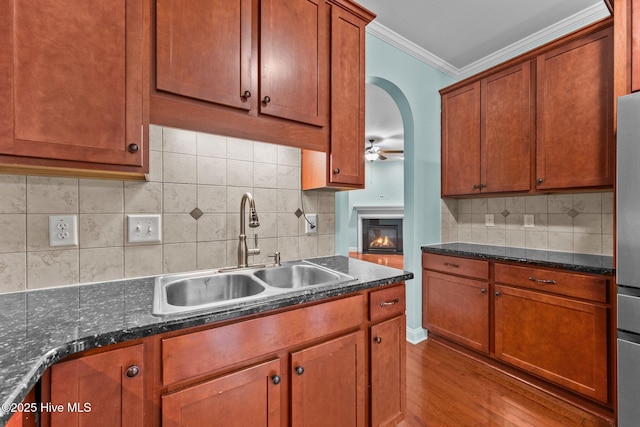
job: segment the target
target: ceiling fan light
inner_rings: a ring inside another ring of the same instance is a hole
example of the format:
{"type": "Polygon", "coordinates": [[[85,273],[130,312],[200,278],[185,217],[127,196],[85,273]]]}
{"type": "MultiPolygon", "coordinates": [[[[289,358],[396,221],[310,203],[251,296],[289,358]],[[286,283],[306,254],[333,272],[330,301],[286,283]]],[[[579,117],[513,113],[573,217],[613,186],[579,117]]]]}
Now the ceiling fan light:
{"type": "Polygon", "coordinates": [[[365,159],[369,161],[373,161],[379,158],[379,154],[380,153],[376,152],[369,151],[365,153],[365,159]]]}

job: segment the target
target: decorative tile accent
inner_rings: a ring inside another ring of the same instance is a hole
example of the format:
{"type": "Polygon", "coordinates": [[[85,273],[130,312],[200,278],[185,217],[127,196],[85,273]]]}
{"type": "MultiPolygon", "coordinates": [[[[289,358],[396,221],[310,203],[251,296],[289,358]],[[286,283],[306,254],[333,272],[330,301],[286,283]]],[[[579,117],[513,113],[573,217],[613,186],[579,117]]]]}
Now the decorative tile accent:
{"type": "Polygon", "coordinates": [[[575,209],[571,209],[567,214],[568,215],[573,218],[574,218],[579,215],[579,211],[578,213],[575,209]]]}
{"type": "Polygon", "coordinates": [[[296,217],[300,218],[300,217],[303,213],[301,209],[299,207],[295,212],[296,217]]]}
{"type": "Polygon", "coordinates": [[[506,218],[507,217],[511,214],[510,213],[509,211],[505,209],[505,211],[504,209],[501,213],[502,216],[506,218]]]}
{"type": "Polygon", "coordinates": [[[190,212],[190,215],[196,220],[200,219],[204,213],[204,212],[197,207],[190,212]]]}

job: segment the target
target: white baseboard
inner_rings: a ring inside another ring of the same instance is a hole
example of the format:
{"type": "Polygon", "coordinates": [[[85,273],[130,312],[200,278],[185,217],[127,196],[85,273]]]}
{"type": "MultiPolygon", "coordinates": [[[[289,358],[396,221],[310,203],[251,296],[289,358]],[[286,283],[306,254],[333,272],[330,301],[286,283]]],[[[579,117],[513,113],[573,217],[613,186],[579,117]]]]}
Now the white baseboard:
{"type": "Polygon", "coordinates": [[[406,336],[407,341],[415,345],[427,339],[428,338],[427,334],[427,330],[423,328],[411,328],[407,327],[406,336]]]}

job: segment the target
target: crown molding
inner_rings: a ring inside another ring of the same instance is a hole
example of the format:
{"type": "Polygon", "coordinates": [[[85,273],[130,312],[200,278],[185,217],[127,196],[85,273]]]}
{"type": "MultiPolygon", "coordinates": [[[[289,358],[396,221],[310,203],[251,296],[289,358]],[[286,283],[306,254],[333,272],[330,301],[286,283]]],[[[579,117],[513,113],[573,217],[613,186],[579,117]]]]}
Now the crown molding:
{"type": "Polygon", "coordinates": [[[452,65],[374,20],[367,27],[367,32],[391,45],[455,79],[460,80],[508,60],[567,34],[584,27],[592,23],[610,16],[609,11],[604,2],[600,2],[552,25],[464,67],[458,68],[452,65]]]}

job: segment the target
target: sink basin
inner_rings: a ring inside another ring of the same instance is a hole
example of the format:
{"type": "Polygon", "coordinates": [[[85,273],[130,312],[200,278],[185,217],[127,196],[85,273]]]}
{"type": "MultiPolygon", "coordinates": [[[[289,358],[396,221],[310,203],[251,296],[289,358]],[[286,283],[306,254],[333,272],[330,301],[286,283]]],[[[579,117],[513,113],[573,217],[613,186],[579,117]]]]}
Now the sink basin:
{"type": "Polygon", "coordinates": [[[266,286],[250,274],[242,274],[228,273],[220,274],[215,272],[205,273],[200,272],[199,274],[190,273],[179,275],[157,277],[155,282],[154,299],[154,314],[161,315],[193,311],[260,298],[266,293],[266,286]]]}
{"type": "Polygon", "coordinates": [[[258,294],[264,291],[265,287],[250,276],[244,275],[227,274],[207,277],[193,278],[180,280],[167,284],[165,288],[166,292],[167,303],[171,305],[182,306],[191,306],[231,300],[258,294]]]}
{"type": "Polygon", "coordinates": [[[296,263],[294,264],[268,268],[256,271],[254,275],[270,286],[281,288],[298,288],[341,283],[355,279],[353,277],[334,271],[310,264],[296,263]]]}

